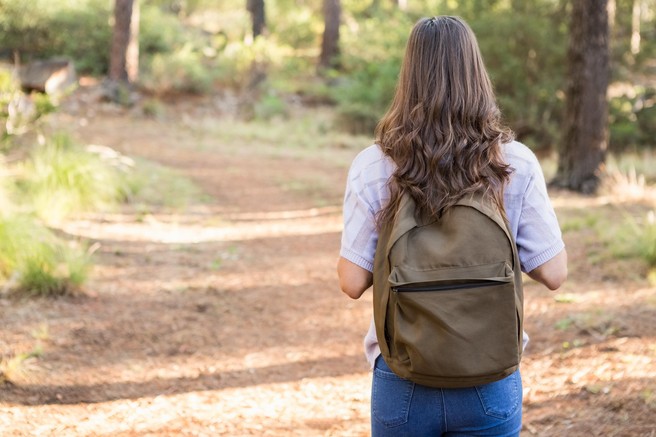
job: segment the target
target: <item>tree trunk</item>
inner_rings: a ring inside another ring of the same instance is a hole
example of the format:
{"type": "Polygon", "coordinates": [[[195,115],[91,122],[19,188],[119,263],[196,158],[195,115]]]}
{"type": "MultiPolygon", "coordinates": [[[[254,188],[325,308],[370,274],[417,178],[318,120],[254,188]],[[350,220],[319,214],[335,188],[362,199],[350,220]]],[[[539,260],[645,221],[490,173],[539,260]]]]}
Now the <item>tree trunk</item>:
{"type": "Polygon", "coordinates": [[[601,167],[605,160],[608,134],[608,114],[607,91],[609,79],[609,36],[607,0],[575,0],[573,6],[570,26],[570,42],[567,56],[568,66],[568,78],[564,127],[565,135],[560,149],[558,170],[553,185],[588,194],[594,193],[599,186],[601,167]]]}
{"type": "Polygon", "coordinates": [[[634,57],[640,52],[641,34],[640,36],[641,18],[641,12],[642,0],[633,0],[632,14],[631,35],[631,39],[630,44],[631,52],[634,57]]]}
{"type": "Polygon", "coordinates": [[[251,16],[252,22],[252,33],[253,39],[260,35],[264,32],[266,25],[265,7],[264,0],[247,0],[247,9],[251,16]]]}
{"type": "Polygon", "coordinates": [[[114,81],[133,83],[138,79],[138,68],[139,48],[138,44],[139,22],[139,9],[138,0],[115,0],[114,20],[115,18],[110,59],[110,63],[109,78],[114,81]]]}
{"type": "Polygon", "coordinates": [[[341,0],[324,0],[323,7],[324,18],[325,26],[323,35],[319,67],[321,69],[333,68],[338,67],[339,43],[339,32],[341,17],[341,0]]]}

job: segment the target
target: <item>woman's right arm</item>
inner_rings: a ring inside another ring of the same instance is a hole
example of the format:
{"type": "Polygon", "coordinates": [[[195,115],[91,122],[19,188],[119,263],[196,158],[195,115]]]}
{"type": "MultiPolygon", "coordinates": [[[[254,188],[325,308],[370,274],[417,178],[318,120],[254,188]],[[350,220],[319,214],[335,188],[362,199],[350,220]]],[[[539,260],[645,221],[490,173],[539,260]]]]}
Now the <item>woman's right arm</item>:
{"type": "Polygon", "coordinates": [[[516,231],[515,236],[523,271],[531,278],[553,290],[559,289],[568,276],[567,254],[556,214],[550,201],[544,176],[539,162],[534,153],[520,143],[512,143],[510,150],[516,174],[516,184],[511,186],[508,192],[507,204],[514,213],[512,217],[516,224],[516,231]]]}
{"type": "Polygon", "coordinates": [[[562,251],[545,263],[539,266],[527,273],[529,277],[545,285],[551,290],[555,290],[559,288],[567,278],[568,273],[567,260],[567,253],[564,248],[562,251]]]}

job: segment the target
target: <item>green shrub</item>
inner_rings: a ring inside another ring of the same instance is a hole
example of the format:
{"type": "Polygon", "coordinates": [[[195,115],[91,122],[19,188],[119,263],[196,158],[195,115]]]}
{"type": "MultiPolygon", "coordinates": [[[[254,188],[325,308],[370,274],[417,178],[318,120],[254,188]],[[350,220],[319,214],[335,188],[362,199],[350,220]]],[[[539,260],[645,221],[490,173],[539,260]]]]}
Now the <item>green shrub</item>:
{"type": "Polygon", "coordinates": [[[255,117],[260,120],[270,120],[274,118],[287,117],[288,115],[288,111],[286,103],[274,92],[269,92],[261,99],[255,103],[254,110],[255,117]]]}
{"type": "Polygon", "coordinates": [[[166,111],[165,105],[159,100],[155,98],[149,98],[144,101],[142,105],[142,109],[143,113],[146,117],[150,117],[158,119],[163,117],[165,115],[166,111]]]}
{"type": "Polygon", "coordinates": [[[75,213],[106,208],[115,204],[125,197],[126,190],[119,170],[104,160],[97,154],[92,153],[74,144],[68,136],[58,135],[35,148],[23,166],[23,174],[19,185],[26,197],[31,200],[35,213],[46,222],[55,221],[75,213]]]}
{"type": "Polygon", "coordinates": [[[262,37],[258,37],[251,43],[240,41],[229,42],[221,52],[217,55],[216,62],[216,75],[218,83],[224,86],[239,89],[244,89],[250,86],[253,82],[253,74],[258,72],[265,73],[270,69],[272,65],[276,65],[282,61],[283,56],[280,52],[281,48],[273,42],[262,37]]]}
{"type": "MultiPolygon", "coordinates": [[[[472,2],[458,2],[457,8],[450,9],[444,6],[434,13],[462,15],[475,31],[506,122],[516,131],[520,140],[535,148],[548,148],[558,142],[564,105],[565,63],[565,52],[567,45],[567,25],[558,2],[527,2],[520,8],[506,3],[487,8],[476,8],[472,2]]],[[[342,57],[344,72],[334,92],[343,124],[349,129],[370,132],[376,121],[384,113],[392,98],[407,37],[418,16],[389,12],[383,15],[362,16],[355,31],[345,33],[342,57]]]]}
{"type": "Polygon", "coordinates": [[[347,33],[344,38],[344,52],[341,57],[343,73],[336,79],[332,97],[337,101],[338,123],[351,133],[372,135],[377,122],[389,106],[394,93],[406,41],[410,30],[414,22],[414,18],[405,14],[391,12],[384,16],[375,15],[369,18],[363,19],[359,30],[354,33],[347,33]],[[381,22],[386,22],[382,27],[381,22]]]}
{"type": "Polygon", "coordinates": [[[620,257],[625,257],[638,258],[644,261],[651,268],[656,267],[656,212],[652,210],[642,217],[637,218],[631,217],[627,217],[622,225],[617,231],[613,233],[614,239],[611,243],[611,249],[614,255],[620,257]]]}
{"type": "Polygon", "coordinates": [[[22,54],[38,53],[47,49],[51,32],[48,28],[48,23],[52,10],[48,5],[47,0],[0,0],[0,39],[2,43],[3,49],[22,54]]]}
{"type": "Polygon", "coordinates": [[[0,277],[5,283],[4,288],[22,295],[43,296],[54,296],[75,293],[85,281],[91,265],[89,255],[82,247],[68,243],[58,238],[49,230],[27,216],[2,214],[0,218],[0,277]]]}
{"type": "Polygon", "coordinates": [[[203,191],[189,179],[181,175],[174,170],[143,159],[138,159],[130,170],[126,173],[124,181],[127,195],[126,201],[140,208],[147,208],[151,206],[162,206],[172,208],[182,208],[194,202],[204,202],[203,191]]]}
{"type": "Polygon", "coordinates": [[[656,147],[656,88],[647,88],[639,97],[638,109],[636,111],[636,119],[640,132],[640,142],[642,146],[652,148],[656,147]]]}
{"type": "Polygon", "coordinates": [[[277,13],[285,19],[270,20],[269,25],[271,34],[275,36],[278,44],[288,46],[297,49],[312,49],[320,45],[320,36],[323,29],[323,24],[320,19],[320,15],[314,13],[310,8],[296,7],[283,11],[281,7],[279,11],[275,11],[276,5],[274,1],[273,5],[274,9],[270,12],[274,15],[277,13]]]}
{"type": "Polygon", "coordinates": [[[4,161],[4,156],[0,155],[0,211],[7,213],[13,212],[14,206],[12,201],[13,193],[15,186],[13,178],[10,177],[9,171],[4,161]]]}
{"type": "Polygon", "coordinates": [[[33,130],[37,125],[37,121],[45,115],[54,111],[56,106],[49,96],[42,94],[38,94],[26,95],[21,91],[19,83],[10,70],[0,70],[0,140],[4,141],[13,136],[18,136],[33,130]]]}
{"type": "Polygon", "coordinates": [[[638,144],[640,136],[640,132],[638,126],[635,121],[625,120],[618,120],[609,125],[609,149],[613,152],[621,152],[629,150],[638,144]]]}
{"type": "Polygon", "coordinates": [[[651,149],[656,147],[656,89],[637,86],[633,86],[624,94],[611,98],[609,104],[609,120],[610,134],[609,149],[614,152],[623,152],[641,149],[651,149]]]}
{"type": "Polygon", "coordinates": [[[186,44],[181,49],[169,54],[155,54],[152,58],[143,79],[143,87],[156,94],[162,95],[172,93],[204,93],[212,90],[214,79],[214,74],[210,65],[201,52],[194,49],[190,44],[186,44]]]}
{"type": "Polygon", "coordinates": [[[78,70],[86,73],[99,74],[108,71],[108,65],[112,30],[110,24],[110,20],[113,2],[102,0],[57,1],[48,0],[0,0],[0,38],[3,42],[3,49],[18,53],[23,62],[38,58],[47,58],[55,56],[65,56],[73,59],[78,70]]]}
{"type": "Polygon", "coordinates": [[[140,55],[146,57],[159,53],[170,53],[185,43],[185,30],[179,18],[174,15],[165,12],[158,7],[147,4],[141,5],[140,16],[139,43],[140,55]]]}
{"type": "Polygon", "coordinates": [[[399,71],[399,64],[394,60],[387,60],[369,64],[361,70],[357,71],[350,77],[345,79],[335,92],[335,96],[338,103],[338,124],[350,132],[356,134],[368,134],[372,135],[377,123],[388,107],[392,100],[399,71]]]}
{"type": "MultiPolygon", "coordinates": [[[[649,149],[645,149],[635,153],[626,152],[609,154],[606,161],[606,173],[611,175],[615,174],[620,176],[613,183],[616,185],[624,185],[639,180],[643,180],[647,184],[652,184],[656,183],[656,152],[649,149]]],[[[648,188],[648,185],[642,188],[648,188]]]]}
{"type": "Polygon", "coordinates": [[[561,125],[564,114],[565,62],[568,36],[567,21],[563,19],[562,2],[512,2],[510,6],[469,11],[465,16],[475,33],[487,68],[494,86],[496,95],[506,123],[516,132],[518,139],[535,149],[549,149],[558,144],[561,134],[561,125]]]}
{"type": "Polygon", "coordinates": [[[105,0],[86,0],[75,2],[68,2],[66,6],[55,9],[48,23],[44,23],[50,34],[47,46],[39,56],[44,57],[66,56],[74,61],[77,70],[83,73],[95,75],[100,75],[108,73],[112,34],[110,22],[113,12],[113,3],[105,0]]]}

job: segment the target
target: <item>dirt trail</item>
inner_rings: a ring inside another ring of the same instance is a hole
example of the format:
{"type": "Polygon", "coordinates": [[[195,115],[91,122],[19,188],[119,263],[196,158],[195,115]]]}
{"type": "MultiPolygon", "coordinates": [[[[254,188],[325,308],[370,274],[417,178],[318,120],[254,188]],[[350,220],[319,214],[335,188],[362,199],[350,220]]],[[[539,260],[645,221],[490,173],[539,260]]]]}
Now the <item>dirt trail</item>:
{"type": "MultiPolygon", "coordinates": [[[[339,245],[341,199],[346,167],[316,159],[279,157],[245,151],[225,153],[220,144],[200,150],[180,126],[118,115],[97,118],[76,130],[85,141],[109,145],[124,153],[152,159],[183,172],[203,188],[211,200],[180,211],[155,210],[145,216],[128,208],[119,213],[73,221],[62,225],[62,231],[98,242],[97,266],[86,296],[58,300],[0,301],[3,324],[2,354],[26,353],[41,344],[42,356],[25,362],[25,372],[0,390],[0,435],[109,436],[192,435],[367,436],[369,427],[369,373],[361,351],[362,337],[369,323],[371,294],[356,302],[339,295],[333,270],[339,245]],[[322,179],[321,187],[313,190],[289,190],[290,182],[322,179]]],[[[655,291],[642,283],[603,278],[586,266],[584,243],[578,234],[567,239],[576,269],[564,291],[578,297],[556,303],[551,293],[527,283],[527,327],[533,338],[523,366],[525,389],[525,435],[595,435],[656,436],[655,291]]],[[[567,206],[578,200],[555,193],[567,206]]],[[[577,215],[576,210],[558,209],[565,215],[577,215]]]]}

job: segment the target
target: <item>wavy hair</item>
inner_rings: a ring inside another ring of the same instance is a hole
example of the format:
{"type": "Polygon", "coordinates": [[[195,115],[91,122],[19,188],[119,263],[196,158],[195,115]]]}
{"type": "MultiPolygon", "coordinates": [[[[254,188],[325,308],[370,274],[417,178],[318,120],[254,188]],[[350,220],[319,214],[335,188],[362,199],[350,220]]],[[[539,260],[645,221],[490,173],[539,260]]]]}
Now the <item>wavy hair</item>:
{"type": "Polygon", "coordinates": [[[502,158],[501,145],[513,139],[513,133],[502,125],[491,82],[484,65],[475,35],[469,26],[459,17],[441,16],[419,20],[410,34],[394,97],[390,107],[376,127],[376,141],[384,153],[394,161],[397,167],[389,181],[390,200],[377,217],[379,225],[393,220],[402,196],[407,193],[413,198],[421,214],[430,217],[439,217],[465,194],[482,191],[490,195],[503,213],[503,191],[512,171],[502,158]]]}

